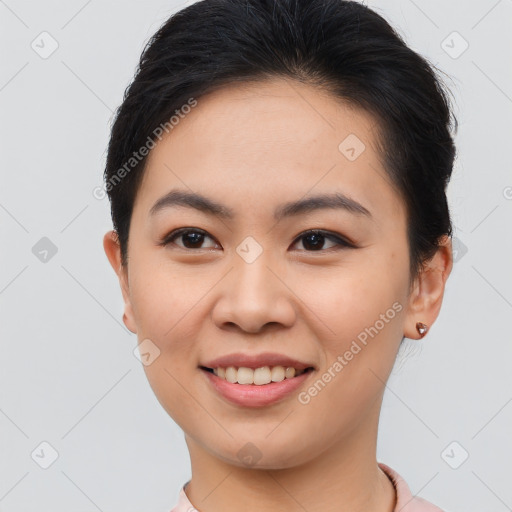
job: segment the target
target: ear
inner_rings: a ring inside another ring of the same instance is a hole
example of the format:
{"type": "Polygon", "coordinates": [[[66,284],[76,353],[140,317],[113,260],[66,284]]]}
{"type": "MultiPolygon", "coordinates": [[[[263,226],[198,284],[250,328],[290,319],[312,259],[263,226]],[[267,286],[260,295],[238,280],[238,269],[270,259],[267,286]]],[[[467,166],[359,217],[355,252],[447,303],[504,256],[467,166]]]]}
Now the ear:
{"type": "Polygon", "coordinates": [[[103,242],[103,246],[107,257],[118,277],[125,306],[123,317],[123,321],[127,328],[133,333],[137,332],[130,297],[128,275],[127,268],[121,264],[121,250],[117,234],[115,231],[111,230],[104,235],[103,242]]]}
{"type": "Polygon", "coordinates": [[[411,339],[419,339],[421,337],[416,328],[416,323],[420,322],[425,324],[430,328],[438,316],[441,306],[444,294],[446,280],[449,276],[453,266],[452,242],[451,238],[445,235],[440,242],[439,247],[432,259],[427,262],[414,282],[413,289],[410,295],[404,329],[404,336],[411,339]]]}

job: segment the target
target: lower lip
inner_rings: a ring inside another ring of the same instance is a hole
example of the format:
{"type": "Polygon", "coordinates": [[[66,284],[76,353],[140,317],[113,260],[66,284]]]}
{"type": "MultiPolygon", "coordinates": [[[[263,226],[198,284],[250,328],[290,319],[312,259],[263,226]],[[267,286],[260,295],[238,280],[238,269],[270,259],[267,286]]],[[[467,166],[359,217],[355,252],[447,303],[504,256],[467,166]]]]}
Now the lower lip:
{"type": "Polygon", "coordinates": [[[272,382],[268,384],[260,385],[247,385],[235,383],[231,383],[206,370],[200,369],[217,392],[229,401],[239,406],[252,407],[263,407],[277,402],[283,399],[298,389],[314,371],[310,370],[296,377],[284,379],[282,382],[272,382]]]}

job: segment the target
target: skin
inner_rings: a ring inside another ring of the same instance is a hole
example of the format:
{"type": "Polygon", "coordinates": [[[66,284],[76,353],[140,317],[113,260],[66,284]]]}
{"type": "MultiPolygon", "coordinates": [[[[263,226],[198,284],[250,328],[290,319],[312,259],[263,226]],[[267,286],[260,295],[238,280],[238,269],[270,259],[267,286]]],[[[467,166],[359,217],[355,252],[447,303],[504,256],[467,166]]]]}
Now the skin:
{"type": "Polygon", "coordinates": [[[438,315],[452,263],[451,240],[446,237],[437,253],[410,288],[405,205],[388,179],[376,149],[376,122],[370,115],[308,85],[282,78],[259,83],[239,84],[206,95],[151,151],[134,206],[129,235],[127,267],[121,265],[120,248],[113,230],[104,236],[104,250],[119,279],[125,305],[124,323],[141,340],[150,339],[162,352],[144,371],[161,405],[183,430],[191,459],[192,479],[185,492],[194,506],[204,512],[255,510],[392,512],[396,498],[393,485],[376,464],[376,446],[379,416],[384,390],[403,335],[414,340],[420,338],[415,326],[418,321],[431,326],[438,315]],[[268,351],[282,353],[312,364],[317,368],[300,389],[281,402],[262,408],[247,408],[228,403],[213,390],[197,365],[211,358],[235,352],[257,354],[268,351]],[[272,212],[281,203],[339,190],[370,210],[372,217],[326,208],[275,222],[272,212]],[[297,393],[308,389],[350,346],[364,328],[373,325],[396,302],[403,307],[308,404],[299,403],[297,393]],[[234,220],[221,219],[190,208],[172,207],[150,216],[150,209],[159,198],[174,188],[201,193],[235,210],[234,220]],[[299,236],[308,229],[322,229],[353,241],[356,248],[338,246],[327,237],[316,251],[310,239],[299,236]],[[185,246],[190,239],[178,237],[166,246],[160,243],[172,231],[182,227],[202,229],[207,233],[202,244],[185,246]],[[248,235],[254,238],[264,251],[253,263],[247,263],[235,250],[248,235]],[[352,162],[337,147],[352,132],[365,144],[365,150],[352,162]],[[256,447],[259,459],[254,466],[244,463],[236,454],[248,441],[256,447]]]}

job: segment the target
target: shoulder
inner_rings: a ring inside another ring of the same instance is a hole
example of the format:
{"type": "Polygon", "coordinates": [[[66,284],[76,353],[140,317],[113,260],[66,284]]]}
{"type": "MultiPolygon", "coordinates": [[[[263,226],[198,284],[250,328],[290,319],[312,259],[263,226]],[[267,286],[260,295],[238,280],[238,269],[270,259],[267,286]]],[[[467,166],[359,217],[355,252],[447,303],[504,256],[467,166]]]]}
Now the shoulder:
{"type": "MultiPolygon", "coordinates": [[[[391,480],[396,490],[397,500],[395,507],[395,511],[404,512],[444,512],[443,510],[419,496],[413,496],[406,482],[397,472],[387,465],[379,462],[378,464],[381,469],[391,480]]],[[[199,512],[192,505],[184,491],[189,481],[180,489],[177,505],[169,512],[199,512]]]]}
{"type": "Polygon", "coordinates": [[[413,496],[405,480],[394,470],[386,464],[379,462],[378,464],[381,469],[391,480],[396,490],[397,498],[395,509],[396,511],[405,512],[443,512],[443,510],[426,500],[418,496],[413,496]]]}
{"type": "Polygon", "coordinates": [[[189,481],[187,481],[180,490],[177,504],[169,512],[199,512],[191,503],[188,498],[185,492],[185,489],[189,481]]]}

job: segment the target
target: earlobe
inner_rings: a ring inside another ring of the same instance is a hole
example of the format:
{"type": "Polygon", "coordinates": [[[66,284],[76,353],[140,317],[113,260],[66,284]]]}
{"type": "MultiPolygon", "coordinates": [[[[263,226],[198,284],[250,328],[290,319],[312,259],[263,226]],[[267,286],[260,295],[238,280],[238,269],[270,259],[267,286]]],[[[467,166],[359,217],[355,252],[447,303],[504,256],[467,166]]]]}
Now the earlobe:
{"type": "Polygon", "coordinates": [[[446,282],[451,272],[453,266],[452,243],[451,238],[445,235],[440,242],[438,250],[431,260],[425,263],[424,267],[417,277],[411,294],[409,298],[408,309],[404,329],[404,334],[407,338],[414,339],[419,339],[426,335],[428,331],[438,316],[441,308],[446,282]]]}
{"type": "Polygon", "coordinates": [[[133,333],[137,332],[130,298],[128,276],[126,267],[122,266],[121,249],[117,234],[113,229],[104,234],[103,243],[104,250],[111,265],[118,277],[122,293],[124,304],[123,322],[129,330],[133,333]]]}

